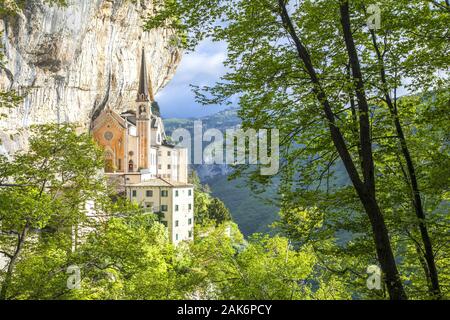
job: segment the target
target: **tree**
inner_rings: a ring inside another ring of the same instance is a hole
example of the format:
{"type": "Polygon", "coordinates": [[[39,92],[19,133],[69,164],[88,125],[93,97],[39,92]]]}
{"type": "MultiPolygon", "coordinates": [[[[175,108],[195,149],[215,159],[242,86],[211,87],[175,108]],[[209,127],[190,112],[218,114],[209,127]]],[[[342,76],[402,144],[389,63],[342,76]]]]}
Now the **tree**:
{"type": "Polygon", "coordinates": [[[221,200],[217,198],[213,198],[209,204],[208,207],[208,217],[216,222],[216,224],[220,224],[232,220],[231,215],[229,211],[221,200]]]}
{"type": "Polygon", "coordinates": [[[195,192],[194,193],[194,219],[197,224],[201,224],[208,219],[208,206],[210,202],[210,195],[208,190],[202,185],[198,176],[195,171],[192,171],[191,176],[190,174],[189,182],[194,185],[195,192]]]}
{"type": "Polygon", "coordinates": [[[85,219],[86,211],[85,206],[87,201],[94,200],[104,187],[103,179],[97,175],[103,164],[103,155],[88,134],[77,134],[74,125],[57,125],[49,124],[33,127],[28,150],[16,154],[13,160],[9,160],[4,157],[0,158],[2,171],[0,194],[0,218],[1,228],[0,239],[1,251],[7,258],[6,272],[0,275],[1,283],[0,299],[7,299],[16,266],[20,260],[24,251],[30,252],[36,244],[35,237],[44,232],[52,232],[56,230],[66,230],[79,223],[85,219]]]}
{"type": "Polygon", "coordinates": [[[106,221],[97,225],[94,232],[90,233],[85,241],[74,254],[72,258],[72,263],[80,267],[83,272],[80,289],[68,292],[65,298],[72,299],[86,299],[174,299],[181,298],[182,294],[178,291],[175,271],[177,263],[173,245],[169,242],[166,228],[158,222],[153,214],[137,211],[128,214],[112,217],[106,221]]]}
{"type": "Polygon", "coordinates": [[[210,221],[214,221],[216,225],[218,225],[224,222],[232,220],[231,214],[224,204],[220,199],[212,197],[210,189],[207,185],[202,185],[198,176],[194,170],[190,177],[190,181],[194,186],[196,191],[194,194],[194,212],[195,220],[197,224],[206,224],[210,221]]]}
{"type": "Polygon", "coordinates": [[[190,270],[190,282],[195,297],[202,299],[275,299],[293,300],[300,299],[341,299],[350,297],[341,281],[320,267],[310,248],[305,247],[300,250],[295,250],[291,247],[288,239],[279,236],[273,237],[258,235],[252,237],[247,241],[243,241],[243,237],[234,223],[227,223],[217,227],[211,226],[200,226],[200,235],[190,247],[190,260],[187,265],[190,270]]]}
{"type": "MultiPolygon", "coordinates": [[[[413,130],[405,129],[406,121],[401,121],[402,111],[397,91],[411,75],[415,80],[409,88],[410,92],[425,95],[431,91],[440,96],[447,88],[438,71],[448,66],[448,47],[444,38],[449,34],[443,22],[449,18],[445,3],[436,8],[428,1],[377,1],[385,18],[381,30],[374,31],[366,23],[370,17],[366,6],[376,4],[371,1],[336,1],[332,0],[292,2],[283,0],[223,1],[202,2],[186,0],[168,1],[164,6],[159,6],[155,17],[148,18],[147,27],[169,26],[179,31],[185,47],[192,50],[203,38],[210,37],[216,41],[226,41],[228,45],[228,58],[225,63],[230,71],[216,86],[197,91],[198,99],[206,104],[222,102],[235,95],[239,97],[244,128],[260,129],[274,126],[281,130],[282,137],[283,166],[280,173],[283,179],[280,192],[284,209],[316,207],[327,214],[326,225],[336,230],[341,224],[351,232],[372,235],[372,245],[364,240],[364,247],[375,251],[383,272],[390,299],[406,299],[405,283],[401,280],[395,255],[402,252],[402,239],[417,243],[416,257],[425,270],[425,276],[430,282],[430,297],[441,297],[429,228],[434,219],[427,218],[420,206],[425,193],[414,180],[419,175],[412,159],[409,140],[414,136],[413,130]],[[394,184],[396,197],[392,197],[388,177],[382,174],[386,170],[403,175],[399,183],[394,184]],[[392,209],[399,207],[398,199],[402,200],[400,210],[408,213],[408,220],[399,220],[392,209]],[[338,183],[336,173],[343,169],[349,178],[338,183]],[[391,159],[389,169],[381,159],[391,159]],[[421,239],[418,243],[414,235],[418,229],[421,239]]],[[[267,178],[251,173],[245,166],[237,172],[249,175],[251,180],[268,183],[267,178]]],[[[435,103],[436,107],[442,115],[444,103],[435,103]]],[[[433,150],[445,158],[445,152],[433,146],[433,150]]],[[[438,197],[442,198],[442,188],[438,197]]]]}

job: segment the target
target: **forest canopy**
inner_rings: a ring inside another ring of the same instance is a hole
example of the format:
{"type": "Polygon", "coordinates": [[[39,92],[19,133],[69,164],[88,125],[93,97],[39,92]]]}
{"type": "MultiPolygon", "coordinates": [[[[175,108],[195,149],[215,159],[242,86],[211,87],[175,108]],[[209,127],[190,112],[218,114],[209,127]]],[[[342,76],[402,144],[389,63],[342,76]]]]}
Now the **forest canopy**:
{"type": "MultiPolygon", "coordinates": [[[[225,65],[229,71],[214,86],[194,88],[198,100],[205,104],[225,103],[235,97],[239,102],[239,114],[246,129],[276,128],[280,130],[283,165],[276,179],[282,178],[279,189],[281,211],[281,230],[300,248],[310,245],[328,269],[346,278],[345,282],[356,296],[367,297],[361,281],[368,266],[375,264],[381,267],[386,291],[378,292],[379,297],[398,299],[442,298],[448,295],[448,257],[449,243],[448,222],[449,152],[448,145],[449,101],[448,87],[450,7],[448,1],[345,0],[293,1],[286,0],[211,1],[173,0],[157,6],[156,14],[147,18],[146,29],[168,26],[178,31],[179,45],[191,51],[204,39],[226,43],[228,50],[225,65]]],[[[239,166],[234,175],[247,177],[249,185],[257,191],[272,183],[274,178],[262,177],[250,166],[239,166]]]]}

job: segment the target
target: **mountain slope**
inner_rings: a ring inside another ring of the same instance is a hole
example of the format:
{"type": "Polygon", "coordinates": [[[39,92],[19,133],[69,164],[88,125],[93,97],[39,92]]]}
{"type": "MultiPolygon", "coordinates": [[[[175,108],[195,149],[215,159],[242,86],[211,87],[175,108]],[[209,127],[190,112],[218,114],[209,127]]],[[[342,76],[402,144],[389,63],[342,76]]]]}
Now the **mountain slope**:
{"type": "MultiPolygon", "coordinates": [[[[240,178],[229,181],[228,176],[232,170],[225,165],[204,165],[192,165],[192,167],[197,173],[202,183],[209,185],[213,196],[221,199],[230,210],[234,220],[238,224],[240,229],[246,237],[254,233],[266,233],[271,231],[269,227],[277,218],[279,209],[274,205],[266,203],[262,198],[273,200],[276,194],[275,188],[268,190],[262,195],[254,195],[245,184],[244,179],[240,178]]],[[[202,121],[203,131],[213,128],[220,130],[223,134],[228,129],[238,127],[241,122],[237,115],[237,109],[229,109],[215,114],[197,119],[165,119],[164,121],[166,132],[170,136],[173,131],[178,128],[182,128],[186,129],[193,135],[194,121],[202,121]]],[[[209,144],[204,142],[203,149],[209,144]]]]}

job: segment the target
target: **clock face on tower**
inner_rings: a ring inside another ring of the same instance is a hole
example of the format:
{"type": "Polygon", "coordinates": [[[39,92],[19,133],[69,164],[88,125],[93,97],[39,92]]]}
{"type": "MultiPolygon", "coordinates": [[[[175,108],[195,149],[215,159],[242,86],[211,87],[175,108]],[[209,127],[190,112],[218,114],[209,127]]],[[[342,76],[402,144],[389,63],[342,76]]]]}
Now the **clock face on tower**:
{"type": "Polygon", "coordinates": [[[112,140],[113,136],[114,136],[112,132],[108,131],[107,130],[104,134],[104,138],[108,141],[112,140]]]}

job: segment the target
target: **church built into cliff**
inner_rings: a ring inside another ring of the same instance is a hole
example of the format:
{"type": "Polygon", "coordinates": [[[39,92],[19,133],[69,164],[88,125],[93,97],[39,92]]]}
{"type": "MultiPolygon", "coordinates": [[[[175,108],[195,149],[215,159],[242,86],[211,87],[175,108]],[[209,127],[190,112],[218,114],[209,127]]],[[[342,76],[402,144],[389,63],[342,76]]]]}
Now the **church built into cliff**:
{"type": "Polygon", "coordinates": [[[143,48],[142,53],[137,99],[134,106],[127,111],[119,114],[108,105],[93,121],[91,131],[96,142],[104,149],[105,161],[105,174],[117,182],[130,200],[138,203],[145,208],[163,216],[163,223],[167,226],[170,240],[175,244],[193,239],[193,186],[188,183],[188,172],[187,149],[176,147],[167,140],[158,104],[154,99],[147,74],[145,53],[143,48]]]}

